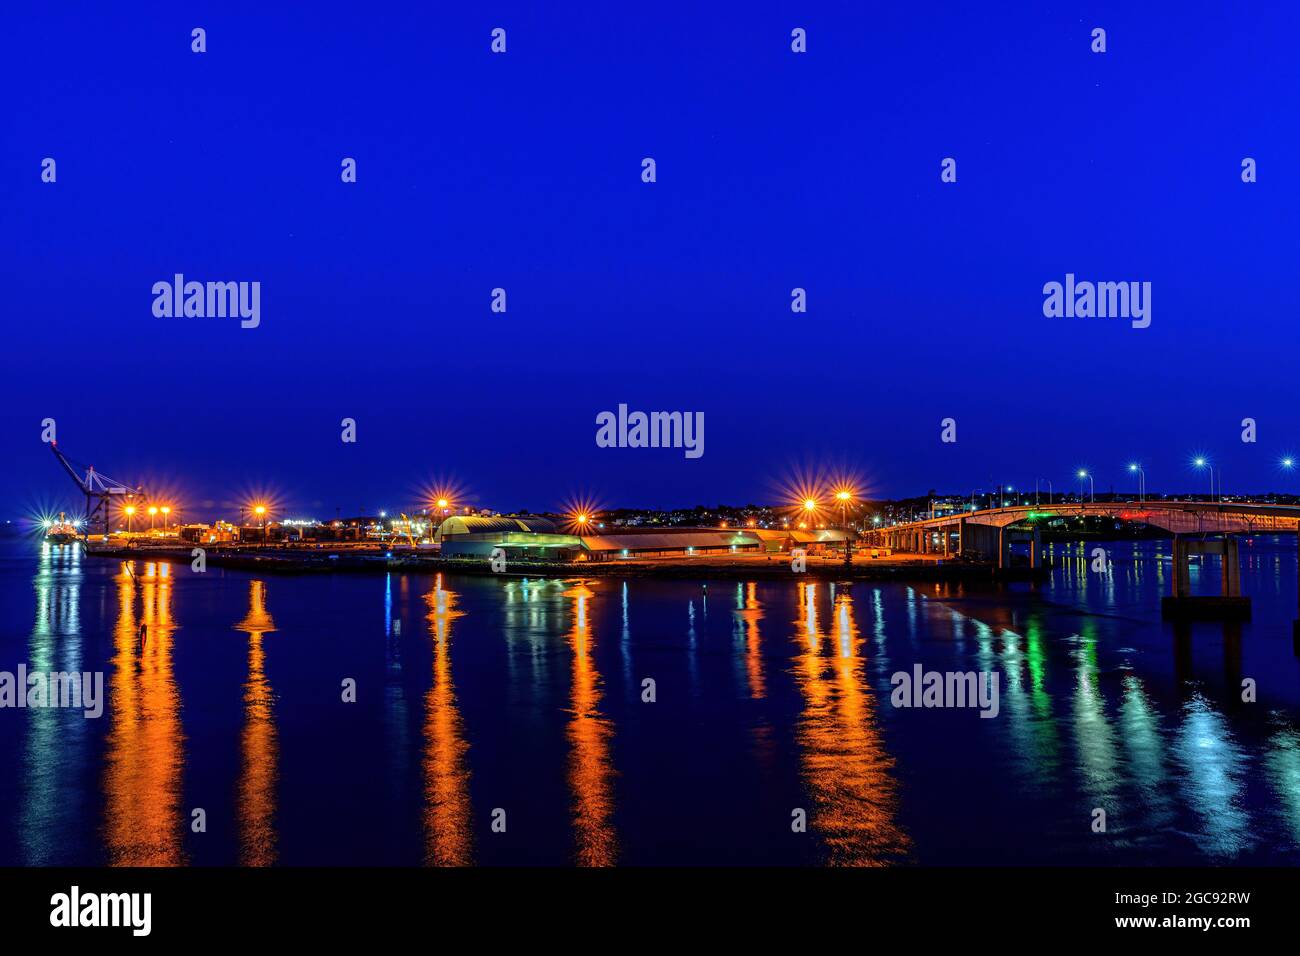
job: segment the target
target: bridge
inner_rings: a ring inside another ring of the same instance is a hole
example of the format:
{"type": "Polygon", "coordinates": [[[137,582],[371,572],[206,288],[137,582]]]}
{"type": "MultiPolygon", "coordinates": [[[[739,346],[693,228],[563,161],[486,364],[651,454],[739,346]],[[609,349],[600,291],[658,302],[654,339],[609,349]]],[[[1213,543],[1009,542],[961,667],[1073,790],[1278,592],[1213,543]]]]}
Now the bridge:
{"type": "MultiPolygon", "coordinates": [[[[1060,503],[1010,506],[948,514],[869,530],[864,534],[869,544],[901,551],[940,556],[990,557],[998,569],[1010,568],[1012,545],[1027,541],[1031,568],[1042,566],[1041,524],[1045,519],[1087,517],[1116,519],[1158,527],[1173,535],[1172,591],[1162,604],[1166,615],[1174,617],[1206,612],[1249,615],[1249,598],[1241,595],[1237,535],[1293,533],[1300,544],[1300,506],[1241,501],[1218,502],[1163,500],[1060,503]],[[1222,592],[1217,597],[1190,596],[1189,556],[1196,553],[1222,556],[1222,592]]],[[[1300,615],[1293,626],[1294,641],[1300,653],[1300,615]]]]}

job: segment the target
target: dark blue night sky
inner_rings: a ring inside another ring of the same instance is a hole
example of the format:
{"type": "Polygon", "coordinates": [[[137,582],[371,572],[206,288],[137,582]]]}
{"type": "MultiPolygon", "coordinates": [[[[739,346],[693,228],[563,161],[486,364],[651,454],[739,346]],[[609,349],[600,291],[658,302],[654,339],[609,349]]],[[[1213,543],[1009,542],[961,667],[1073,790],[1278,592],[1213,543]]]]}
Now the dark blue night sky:
{"type": "Polygon", "coordinates": [[[795,465],[851,468],[875,493],[896,496],[1052,479],[1061,492],[1081,465],[1094,471],[1097,491],[1131,488],[1126,463],[1141,460],[1153,491],[1206,491],[1189,457],[1208,454],[1232,491],[1298,490],[1277,459],[1300,449],[1300,404],[1296,403],[1300,178],[1300,6],[1279,4],[621,4],[419,5],[420,13],[382,13],[379,5],[167,4],[122,8],[76,3],[8,8],[0,28],[5,114],[0,126],[0,243],[7,333],[0,374],[1,493],[14,514],[72,502],[71,486],[39,439],[42,418],[56,418],[62,447],[113,476],[172,489],[193,513],[270,489],[287,508],[324,516],[409,507],[438,475],[457,482],[485,507],[549,509],[580,493],[612,506],[767,501],[795,465]],[[706,454],[595,447],[595,415],[618,406],[705,412],[706,454]],[[245,331],[232,319],[154,318],[151,286],[179,272],[194,280],[261,281],[261,327],[245,331]],[[1084,279],[1152,282],[1152,324],[1044,317],[1042,286],[1070,272],[1084,279]],[[808,289],[808,314],[791,314],[791,288],[808,289]],[[941,418],[958,420],[958,443],[939,443],[941,418]],[[940,160],[957,158],[958,183],[940,183],[940,160]],[[493,27],[507,29],[507,54],[488,52],[493,27]],[[340,182],[341,158],[357,158],[358,183],[340,182]],[[790,52],[791,28],[808,30],[808,53],[790,52]],[[340,442],[342,417],[356,418],[359,442],[340,442]],[[507,289],[508,313],[489,311],[492,288],[507,289]],[[1258,183],[1241,182],[1242,158],[1258,160],[1258,183]],[[194,26],[207,29],[207,53],[189,51],[194,26]],[[1245,416],[1258,419],[1258,443],[1240,441],[1245,416]],[[1092,28],[1107,29],[1107,53],[1090,52],[1092,28]],[[42,158],[57,159],[57,183],[40,182],[42,158]],[[640,182],[645,156],[656,158],[658,182],[640,182]]]}

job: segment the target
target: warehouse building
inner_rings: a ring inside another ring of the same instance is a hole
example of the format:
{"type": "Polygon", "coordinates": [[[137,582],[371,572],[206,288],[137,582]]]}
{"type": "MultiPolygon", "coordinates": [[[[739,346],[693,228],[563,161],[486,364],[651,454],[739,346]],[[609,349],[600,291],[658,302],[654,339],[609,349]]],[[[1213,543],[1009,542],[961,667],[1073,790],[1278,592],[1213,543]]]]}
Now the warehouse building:
{"type": "Polygon", "coordinates": [[[685,528],[638,532],[630,532],[582,537],[585,555],[576,560],[600,561],[639,558],[686,557],[701,555],[760,551],[763,543],[753,531],[736,531],[724,529],[706,529],[685,528]]]}
{"type": "Polygon", "coordinates": [[[508,560],[574,561],[583,550],[582,539],[577,536],[558,533],[553,521],[539,516],[506,517],[452,516],[443,520],[437,529],[433,539],[443,557],[488,559],[496,548],[502,549],[508,560]]]}
{"type": "Polygon", "coordinates": [[[854,533],[832,529],[811,531],[764,529],[689,528],[623,529],[615,533],[582,536],[559,533],[551,520],[534,516],[505,517],[452,516],[444,520],[433,537],[445,558],[487,559],[500,547],[507,559],[578,562],[691,557],[735,553],[777,553],[801,547],[811,553],[842,548],[845,540],[854,533]]]}

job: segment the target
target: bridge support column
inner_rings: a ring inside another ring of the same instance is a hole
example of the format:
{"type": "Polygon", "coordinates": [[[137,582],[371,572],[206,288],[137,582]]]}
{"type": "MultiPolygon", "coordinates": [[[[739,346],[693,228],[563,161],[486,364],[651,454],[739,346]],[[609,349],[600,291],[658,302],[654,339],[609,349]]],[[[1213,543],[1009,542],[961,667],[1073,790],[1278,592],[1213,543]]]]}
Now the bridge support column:
{"type": "Polygon", "coordinates": [[[1233,536],[1226,535],[1223,542],[1222,563],[1222,594],[1226,597],[1239,597],[1241,592],[1240,587],[1239,549],[1238,540],[1233,536]]]}
{"type": "Polygon", "coordinates": [[[1032,538],[1030,542],[1030,567],[1035,570],[1040,566],[1041,558],[1041,533],[1036,525],[1033,529],[1032,538]]]}
{"type": "Polygon", "coordinates": [[[1177,534],[1174,538],[1171,594],[1162,600],[1162,614],[1166,619],[1184,620],[1195,619],[1246,620],[1250,619],[1250,599],[1240,594],[1239,548],[1236,539],[1227,533],[1219,541],[1177,534]],[[1194,596],[1190,594],[1190,557],[1192,553],[1221,555],[1222,564],[1222,593],[1217,595],[1194,596]]]}
{"type": "MultiPolygon", "coordinates": [[[[1297,610],[1298,615],[1297,619],[1293,622],[1293,650],[1296,655],[1300,655],[1300,607],[1297,610]]],[[[1297,539],[1298,549],[1300,549],[1300,525],[1297,526],[1297,539]]],[[[1298,568],[1300,568],[1300,558],[1298,558],[1298,568]]]]}
{"type": "Polygon", "coordinates": [[[1005,569],[1009,567],[1010,563],[1010,533],[1006,527],[999,527],[997,531],[998,550],[997,565],[998,569],[1005,569]]]}
{"type": "MultiPolygon", "coordinates": [[[[959,518],[957,525],[957,552],[958,556],[964,555],[965,539],[964,533],[965,527],[965,518],[959,518]]],[[[1297,633],[1300,634],[1300,622],[1297,622],[1297,633]]],[[[1298,532],[1298,541],[1300,541],[1300,532],[1298,532]]]]}
{"type": "Polygon", "coordinates": [[[1189,575],[1188,552],[1185,539],[1181,535],[1175,534],[1173,540],[1173,550],[1171,592],[1171,596],[1177,600],[1188,596],[1189,590],[1188,579],[1189,575]]]}

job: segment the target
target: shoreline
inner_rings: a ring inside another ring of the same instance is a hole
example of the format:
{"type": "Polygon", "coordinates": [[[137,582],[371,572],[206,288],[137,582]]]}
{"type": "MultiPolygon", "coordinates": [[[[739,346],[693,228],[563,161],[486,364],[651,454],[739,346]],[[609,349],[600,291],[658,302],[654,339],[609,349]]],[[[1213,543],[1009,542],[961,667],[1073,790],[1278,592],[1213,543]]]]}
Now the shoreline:
{"type": "MultiPolygon", "coordinates": [[[[592,562],[544,562],[510,561],[505,571],[494,571],[486,560],[432,557],[412,553],[360,552],[312,553],[294,550],[277,553],[205,549],[205,562],[211,567],[283,575],[300,575],[342,573],[378,573],[451,574],[518,578],[631,577],[674,579],[788,579],[809,577],[819,579],[910,582],[984,582],[1046,579],[1049,568],[1015,567],[999,571],[990,564],[937,559],[856,557],[850,567],[841,560],[809,556],[805,572],[792,572],[787,554],[766,560],[704,556],[683,561],[659,560],[592,562]]],[[[190,550],[170,548],[119,548],[115,549],[83,549],[88,557],[122,560],[156,560],[184,566],[192,561],[190,550]]]]}

